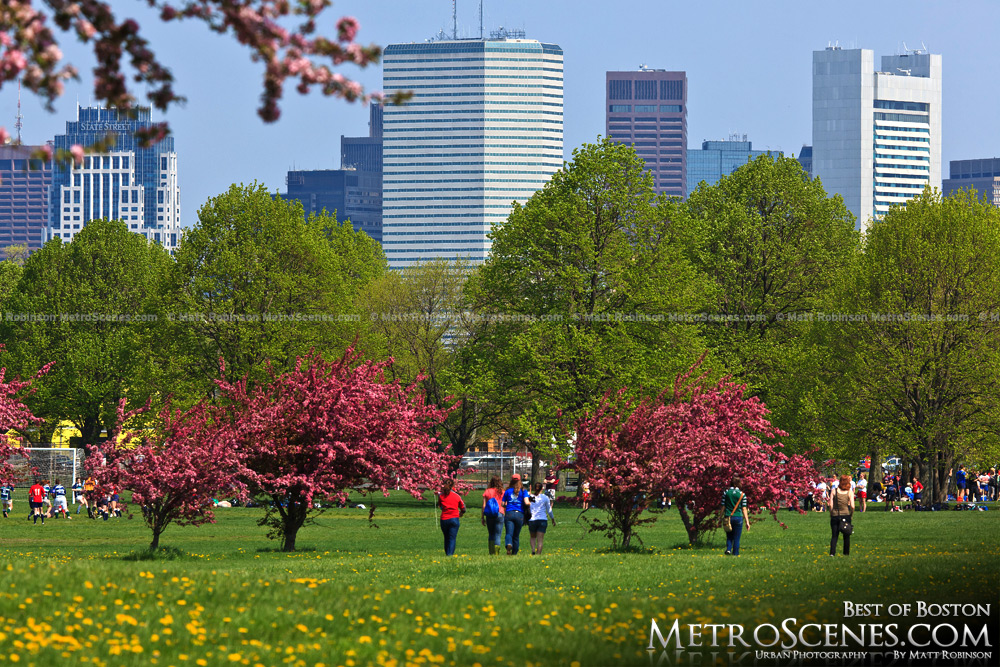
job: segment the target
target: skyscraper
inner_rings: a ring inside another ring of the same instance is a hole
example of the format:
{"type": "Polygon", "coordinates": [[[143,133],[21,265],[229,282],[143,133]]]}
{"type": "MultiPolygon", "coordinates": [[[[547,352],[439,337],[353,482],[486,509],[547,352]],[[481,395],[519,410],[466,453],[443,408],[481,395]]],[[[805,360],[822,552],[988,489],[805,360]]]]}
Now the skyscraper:
{"type": "Polygon", "coordinates": [[[728,140],[712,141],[703,141],[701,149],[690,149],[686,151],[687,163],[687,182],[686,195],[690,195],[703,180],[709,185],[717,183],[722,176],[731,174],[739,168],[760,155],[769,154],[780,156],[780,152],[752,150],[752,142],[748,141],[746,136],[731,135],[728,140]]]}
{"type": "Polygon", "coordinates": [[[68,149],[74,144],[91,145],[110,136],[114,139],[109,152],[88,154],[80,165],[55,163],[50,194],[50,225],[46,238],[60,237],[67,243],[91,220],[103,218],[123,220],[134,231],[172,251],[180,241],[180,196],[178,183],[177,160],[172,137],[167,137],[150,148],[140,148],[134,136],[135,130],[152,124],[150,109],[139,109],[131,114],[116,109],[78,108],[78,119],[66,122],[66,133],[55,137],[55,149],[68,149]]]}
{"type": "Polygon", "coordinates": [[[943,180],[941,191],[945,196],[950,195],[960,189],[974,188],[979,196],[995,206],[1000,207],[1000,158],[955,160],[950,162],[950,178],[943,180]]]}
{"type": "Polygon", "coordinates": [[[371,103],[370,108],[369,133],[368,137],[347,137],[341,134],[341,168],[361,171],[382,173],[382,148],[384,108],[381,104],[371,103]]]}
{"type": "Polygon", "coordinates": [[[381,241],[381,175],[376,172],[359,171],[352,169],[328,170],[288,171],[286,177],[287,193],[279,195],[284,201],[295,199],[301,202],[306,217],[313,213],[318,214],[324,211],[340,221],[349,220],[355,230],[363,231],[376,241],[381,241]]]}
{"type": "Polygon", "coordinates": [[[0,147],[0,250],[12,245],[25,245],[31,251],[41,247],[46,237],[49,213],[49,190],[52,178],[52,162],[30,159],[31,154],[41,146],[8,145],[0,147]]]}
{"type": "Polygon", "coordinates": [[[305,216],[324,211],[341,221],[349,220],[355,229],[363,231],[375,240],[382,241],[382,132],[383,107],[373,103],[370,108],[369,137],[348,137],[341,135],[341,170],[288,171],[286,178],[287,192],[280,195],[282,199],[298,199],[303,206],[305,216]]]}
{"type": "Polygon", "coordinates": [[[917,52],[882,57],[880,70],[875,71],[873,51],[861,49],[845,50],[833,46],[813,53],[813,175],[820,178],[827,192],[840,194],[862,228],[867,226],[869,218],[882,216],[891,205],[904,203],[922,191],[925,185],[941,187],[941,132],[942,60],[940,55],[917,52]]]}
{"type": "Polygon", "coordinates": [[[655,192],[683,198],[687,191],[687,162],[686,158],[687,136],[687,81],[685,72],[650,69],[643,66],[637,71],[609,71],[606,75],[606,135],[618,142],[634,145],[637,154],[645,160],[647,168],[653,176],[655,192]]]}
{"type": "Polygon", "coordinates": [[[502,30],[485,39],[446,40],[386,46],[383,57],[384,89],[387,94],[411,90],[415,95],[407,104],[385,107],[383,145],[383,247],[391,267],[398,268],[429,259],[464,257],[475,263],[485,260],[492,246],[487,235],[493,225],[507,220],[512,201],[525,202],[563,166],[563,55],[561,47],[523,38],[523,32],[502,30]]]}

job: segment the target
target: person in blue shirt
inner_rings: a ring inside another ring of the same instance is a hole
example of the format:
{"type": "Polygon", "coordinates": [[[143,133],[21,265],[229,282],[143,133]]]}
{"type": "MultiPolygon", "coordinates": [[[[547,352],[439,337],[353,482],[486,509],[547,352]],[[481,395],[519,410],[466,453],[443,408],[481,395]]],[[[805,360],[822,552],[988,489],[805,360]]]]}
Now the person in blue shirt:
{"type": "Polygon", "coordinates": [[[959,466],[959,470],[955,474],[957,490],[956,501],[962,502],[967,500],[967,473],[964,468],[964,464],[959,466]]]}
{"type": "Polygon", "coordinates": [[[4,485],[0,490],[0,503],[3,507],[3,517],[8,518],[9,513],[12,511],[13,487],[4,485]]]}
{"type": "Polygon", "coordinates": [[[519,535],[524,524],[524,510],[530,504],[528,492],[522,487],[520,474],[513,474],[508,487],[504,493],[502,503],[504,507],[505,537],[506,550],[508,555],[517,555],[519,548],[519,535]]]}

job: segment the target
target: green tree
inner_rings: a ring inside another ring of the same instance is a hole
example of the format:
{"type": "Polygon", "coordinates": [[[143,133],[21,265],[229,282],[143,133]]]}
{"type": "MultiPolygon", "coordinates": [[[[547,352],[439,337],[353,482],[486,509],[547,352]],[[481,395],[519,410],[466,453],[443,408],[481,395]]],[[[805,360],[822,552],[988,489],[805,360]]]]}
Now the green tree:
{"type": "Polygon", "coordinates": [[[25,402],[45,423],[37,430],[31,429],[26,434],[32,442],[48,442],[57,423],[68,418],[80,431],[84,442],[95,442],[103,429],[111,432],[115,427],[118,401],[125,397],[130,405],[140,406],[159,392],[161,375],[154,342],[162,335],[162,287],[171,267],[171,258],[163,248],[128,230],[121,221],[95,220],[88,223],[68,245],[55,238],[26,259],[21,276],[4,309],[12,315],[2,321],[2,339],[7,341],[2,363],[22,377],[29,377],[50,361],[53,369],[36,383],[36,392],[25,397],[25,402]]]}
{"type": "Polygon", "coordinates": [[[271,363],[277,373],[294,367],[295,359],[314,349],[338,354],[358,335],[360,318],[356,300],[362,288],[387,270],[380,245],[365,234],[328,215],[304,217],[301,203],[272,197],[263,186],[233,185],[229,191],[210,200],[200,209],[196,225],[186,232],[176,255],[176,268],[172,282],[175,355],[180,360],[178,386],[186,385],[195,395],[212,391],[212,380],[218,377],[220,358],[225,360],[227,376],[235,378],[247,377],[253,383],[269,377],[266,366],[271,363]]]}
{"type": "Polygon", "coordinates": [[[739,382],[746,384],[774,410],[774,423],[791,434],[785,443],[794,443],[800,451],[810,445],[802,440],[815,396],[815,366],[822,361],[824,353],[807,335],[811,319],[828,301],[838,275],[858,251],[859,241],[853,218],[839,195],[828,198],[819,180],[809,178],[795,159],[762,155],[710,186],[703,182],[687,201],[688,217],[683,220],[685,241],[691,262],[713,280],[711,310],[722,316],[705,328],[705,338],[739,382]]]}
{"type": "Polygon", "coordinates": [[[664,387],[703,351],[696,327],[670,322],[672,313],[693,311],[702,297],[704,284],[676,241],[673,222],[679,204],[654,193],[650,175],[632,149],[606,139],[574,150],[573,159],[523,206],[515,204],[507,221],[491,230],[492,255],[469,280],[465,296],[476,314],[490,324],[466,352],[466,367],[475,370],[475,384],[493,401],[519,406],[519,412],[506,422],[511,435],[530,443],[534,452],[551,455],[552,446],[565,449],[566,438],[560,422],[570,424],[587,409],[597,405],[605,392],[627,386],[634,392],[664,387]]]}
{"type": "Polygon", "coordinates": [[[393,379],[408,385],[419,380],[426,402],[443,410],[452,408],[441,426],[442,435],[454,454],[462,456],[485,435],[484,431],[497,426],[509,407],[503,403],[489,401],[475,392],[475,370],[464,364],[463,350],[475,342],[482,329],[475,316],[464,308],[463,288],[471,269],[466,261],[432,260],[387,273],[371,283],[362,298],[375,339],[369,338],[369,349],[392,358],[395,362],[386,369],[393,379]]]}
{"type": "Polygon", "coordinates": [[[840,292],[840,310],[857,315],[850,321],[825,323],[826,340],[839,364],[831,369],[829,412],[832,426],[859,451],[874,450],[873,468],[879,460],[878,452],[901,454],[915,464],[914,472],[940,502],[946,496],[949,473],[957,456],[975,459],[996,453],[1000,434],[996,388],[1000,380],[1000,213],[967,191],[944,198],[927,190],[904,207],[895,207],[868,228],[864,241],[864,250],[840,292]]]}

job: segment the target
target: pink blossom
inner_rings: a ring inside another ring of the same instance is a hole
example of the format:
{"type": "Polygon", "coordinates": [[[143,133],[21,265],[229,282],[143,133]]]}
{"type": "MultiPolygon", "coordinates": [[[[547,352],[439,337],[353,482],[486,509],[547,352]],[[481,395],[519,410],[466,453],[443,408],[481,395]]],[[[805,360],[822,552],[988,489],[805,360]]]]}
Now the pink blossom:
{"type": "Polygon", "coordinates": [[[74,161],[75,165],[80,165],[83,161],[85,151],[83,147],[79,144],[75,144],[69,149],[74,161]]]}
{"type": "Polygon", "coordinates": [[[46,161],[50,161],[52,159],[53,151],[52,146],[48,144],[41,146],[39,150],[43,157],[46,161]]]}
{"type": "Polygon", "coordinates": [[[4,145],[10,142],[10,135],[8,131],[7,131],[5,127],[0,127],[0,145],[4,145]]]}
{"type": "Polygon", "coordinates": [[[350,42],[354,40],[360,28],[360,24],[356,18],[349,16],[341,18],[337,25],[338,31],[338,39],[343,42],[350,42]]]}
{"type": "Polygon", "coordinates": [[[80,18],[77,23],[77,31],[78,33],[84,41],[88,40],[96,35],[96,28],[88,20],[80,18]]]}

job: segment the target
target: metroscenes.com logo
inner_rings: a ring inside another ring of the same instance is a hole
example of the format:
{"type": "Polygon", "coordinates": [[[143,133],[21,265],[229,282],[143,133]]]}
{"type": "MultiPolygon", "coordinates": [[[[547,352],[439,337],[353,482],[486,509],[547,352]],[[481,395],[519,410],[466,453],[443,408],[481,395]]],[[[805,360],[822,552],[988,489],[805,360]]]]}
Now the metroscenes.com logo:
{"type": "Polygon", "coordinates": [[[843,601],[843,619],[860,619],[852,624],[804,622],[794,616],[775,623],[764,623],[754,626],[714,623],[682,624],[679,618],[661,628],[654,617],[651,622],[647,648],[652,666],[715,664],[742,665],[767,664],[904,666],[909,665],[994,665],[994,638],[991,633],[992,604],[932,604],[919,601],[913,604],[858,604],[843,601]],[[890,622],[864,622],[885,617],[890,622]]]}

